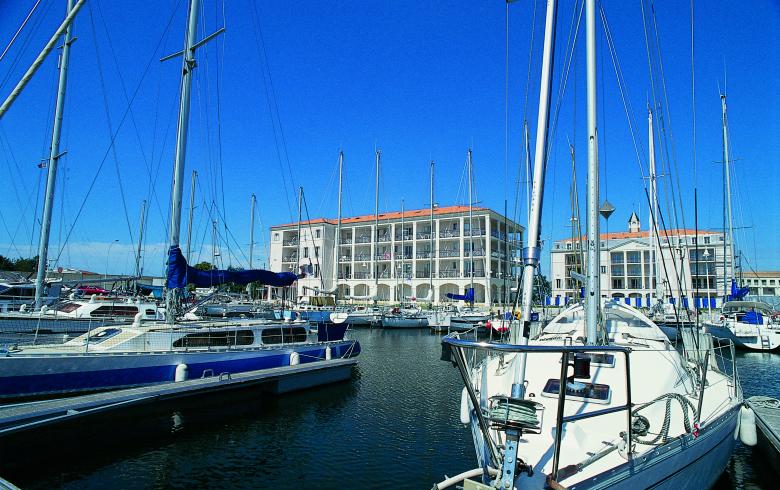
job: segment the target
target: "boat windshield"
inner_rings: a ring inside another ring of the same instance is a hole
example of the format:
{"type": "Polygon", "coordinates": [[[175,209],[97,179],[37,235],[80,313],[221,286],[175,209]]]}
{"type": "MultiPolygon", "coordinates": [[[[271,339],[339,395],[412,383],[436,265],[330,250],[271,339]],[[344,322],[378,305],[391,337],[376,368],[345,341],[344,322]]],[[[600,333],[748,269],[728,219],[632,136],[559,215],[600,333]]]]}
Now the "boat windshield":
{"type": "Polygon", "coordinates": [[[724,315],[729,315],[737,313],[745,313],[749,311],[756,311],[766,315],[771,314],[772,310],[771,306],[769,304],[758,302],[741,301],[739,302],[728,302],[723,305],[722,311],[724,315]]]}

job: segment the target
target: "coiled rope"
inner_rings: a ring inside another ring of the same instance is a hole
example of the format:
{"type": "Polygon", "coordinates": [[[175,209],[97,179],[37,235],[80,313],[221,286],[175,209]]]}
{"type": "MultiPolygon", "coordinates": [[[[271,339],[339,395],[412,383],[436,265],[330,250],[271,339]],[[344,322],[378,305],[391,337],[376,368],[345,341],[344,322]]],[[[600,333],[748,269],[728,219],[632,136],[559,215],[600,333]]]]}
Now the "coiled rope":
{"type": "Polygon", "coordinates": [[[697,411],[692,402],[682,395],[677,393],[666,393],[647,403],[641,405],[632,412],[634,418],[632,422],[632,427],[634,435],[634,441],[639,444],[648,445],[665,444],[669,439],[669,431],[671,420],[672,401],[676,400],[679,404],[681,408],[683,416],[683,424],[686,432],[691,433],[693,428],[690,421],[689,409],[695,420],[697,411]],[[640,439],[644,436],[648,436],[650,424],[647,418],[639,414],[640,411],[662,400],[666,400],[664,419],[660,430],[654,438],[650,439],[640,439]]]}

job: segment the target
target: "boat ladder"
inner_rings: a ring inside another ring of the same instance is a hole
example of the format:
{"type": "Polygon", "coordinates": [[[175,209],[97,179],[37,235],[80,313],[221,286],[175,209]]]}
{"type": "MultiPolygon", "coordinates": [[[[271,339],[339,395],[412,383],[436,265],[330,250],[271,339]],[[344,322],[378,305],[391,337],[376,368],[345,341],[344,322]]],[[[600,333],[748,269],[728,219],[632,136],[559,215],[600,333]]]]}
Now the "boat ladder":
{"type": "Polygon", "coordinates": [[[761,346],[763,350],[771,350],[771,343],[768,335],[760,335],[761,342],[761,346]]]}

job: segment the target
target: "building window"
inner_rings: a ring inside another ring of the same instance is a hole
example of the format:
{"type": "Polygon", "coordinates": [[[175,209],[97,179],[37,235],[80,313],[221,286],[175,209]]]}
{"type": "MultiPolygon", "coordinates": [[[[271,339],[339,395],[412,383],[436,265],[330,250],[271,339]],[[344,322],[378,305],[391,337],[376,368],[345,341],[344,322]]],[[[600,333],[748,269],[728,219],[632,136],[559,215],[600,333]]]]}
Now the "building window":
{"type": "Polygon", "coordinates": [[[704,237],[703,241],[705,245],[710,243],[710,237],[704,237]]]}
{"type": "Polygon", "coordinates": [[[561,287],[561,279],[556,279],[556,289],[560,289],[561,287]]]}
{"type": "Polygon", "coordinates": [[[320,253],[320,248],[319,246],[315,246],[314,249],[315,257],[319,257],[320,253]]]}
{"type": "Polygon", "coordinates": [[[639,264],[641,261],[641,253],[638,251],[630,251],[626,253],[626,258],[628,263],[631,264],[639,264]]]}
{"type": "Polygon", "coordinates": [[[769,285],[775,285],[775,281],[774,279],[770,279],[769,281],[769,285]]]}
{"type": "Polygon", "coordinates": [[[280,234],[277,232],[276,231],[273,235],[273,241],[279,241],[280,234]]]}
{"type": "Polygon", "coordinates": [[[622,278],[613,278],[612,281],[612,289],[623,289],[624,287],[624,282],[622,278]]]}
{"type": "Polygon", "coordinates": [[[606,274],[607,272],[607,267],[605,266],[600,266],[601,270],[601,274],[606,274]]]}
{"type": "Polygon", "coordinates": [[[624,266],[622,265],[612,265],[611,270],[611,275],[614,276],[623,276],[624,274],[624,266]]]}
{"type": "Polygon", "coordinates": [[[315,232],[315,237],[319,239],[320,237],[321,239],[321,229],[316,229],[315,232]]]}
{"type": "Polygon", "coordinates": [[[303,250],[303,257],[305,258],[309,258],[309,249],[308,247],[304,247],[303,250]]]}
{"type": "Polygon", "coordinates": [[[630,289],[637,290],[642,289],[642,279],[640,278],[629,278],[628,283],[628,288],[630,289]]]}
{"type": "Polygon", "coordinates": [[[614,264],[622,264],[623,262],[623,252],[612,252],[611,255],[611,263],[614,264]]]}

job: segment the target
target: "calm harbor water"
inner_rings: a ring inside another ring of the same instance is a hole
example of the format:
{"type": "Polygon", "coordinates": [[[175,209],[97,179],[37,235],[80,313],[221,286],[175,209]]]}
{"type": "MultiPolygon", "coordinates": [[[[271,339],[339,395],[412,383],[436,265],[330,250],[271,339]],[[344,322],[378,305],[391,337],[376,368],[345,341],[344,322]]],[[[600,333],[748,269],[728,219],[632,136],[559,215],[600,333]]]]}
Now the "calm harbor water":
{"type": "MultiPolygon", "coordinates": [[[[364,346],[353,380],[304,392],[272,397],[247,390],[191,400],[180,400],[79,422],[65,428],[4,441],[0,447],[0,475],[25,488],[235,488],[303,488],[429,488],[436,480],[474,467],[475,460],[469,431],[457,421],[461,383],[456,369],[440,360],[440,338],[425,331],[358,330],[351,333],[364,346]]],[[[717,488],[772,488],[778,477],[754,450],[739,446],[717,488]]],[[[780,397],[780,355],[744,353],[738,359],[745,396],[761,394],[780,397]]]]}

